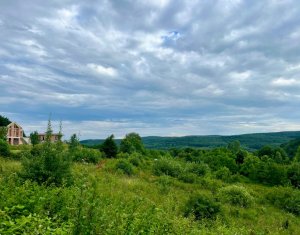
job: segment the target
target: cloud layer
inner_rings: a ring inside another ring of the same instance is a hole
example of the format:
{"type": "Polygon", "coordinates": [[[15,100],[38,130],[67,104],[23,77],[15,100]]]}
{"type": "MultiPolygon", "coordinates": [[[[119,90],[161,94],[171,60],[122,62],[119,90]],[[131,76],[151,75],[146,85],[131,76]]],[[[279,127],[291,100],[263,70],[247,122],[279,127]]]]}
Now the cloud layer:
{"type": "Polygon", "coordinates": [[[0,112],[24,126],[25,131],[42,130],[46,127],[45,122],[51,112],[54,120],[62,119],[66,135],[80,132],[83,138],[102,138],[114,132],[118,138],[131,131],[136,131],[143,135],[233,134],[253,132],[293,130],[300,130],[300,77],[300,6],[296,0],[273,0],[252,2],[239,0],[205,1],[190,0],[170,1],[166,0],[110,1],[50,1],[41,3],[37,0],[28,1],[13,0],[0,2],[0,112]]]}

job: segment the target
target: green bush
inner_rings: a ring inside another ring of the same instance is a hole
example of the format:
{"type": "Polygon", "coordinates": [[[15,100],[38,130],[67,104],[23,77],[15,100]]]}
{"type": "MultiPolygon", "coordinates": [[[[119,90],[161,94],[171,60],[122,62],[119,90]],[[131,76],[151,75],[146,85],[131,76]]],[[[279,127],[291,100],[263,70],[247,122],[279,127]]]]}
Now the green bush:
{"type": "Polygon", "coordinates": [[[224,167],[226,166],[222,167],[218,170],[215,173],[216,178],[222,180],[226,182],[230,181],[231,174],[230,170],[226,167],[224,167]]]}
{"type": "Polygon", "coordinates": [[[195,183],[197,180],[197,175],[193,173],[187,172],[185,172],[181,174],[178,177],[178,179],[186,183],[195,183]]]}
{"type": "Polygon", "coordinates": [[[220,204],[218,203],[214,200],[206,196],[202,195],[194,195],[187,202],[184,214],[186,217],[192,215],[194,216],[195,220],[208,219],[215,219],[216,217],[220,212],[221,211],[220,204]]]}
{"type": "Polygon", "coordinates": [[[135,152],[134,153],[130,155],[129,160],[129,162],[133,165],[137,167],[142,165],[143,160],[141,155],[139,153],[135,152]]]}
{"type": "Polygon", "coordinates": [[[289,187],[280,187],[278,188],[274,188],[268,193],[266,197],[269,202],[273,204],[273,205],[286,211],[294,214],[299,216],[300,214],[300,191],[298,190],[293,189],[289,187]]]}
{"type": "Polygon", "coordinates": [[[10,149],[8,144],[5,140],[1,139],[0,140],[0,156],[6,157],[10,156],[10,149]]]}
{"type": "Polygon", "coordinates": [[[115,169],[122,172],[123,173],[130,176],[131,175],[134,173],[133,167],[129,161],[125,159],[121,159],[123,160],[118,160],[115,166],[115,169]]]}
{"type": "Polygon", "coordinates": [[[291,166],[290,165],[287,171],[287,176],[293,186],[297,188],[300,188],[300,163],[298,162],[293,163],[291,166]]]}
{"type": "Polygon", "coordinates": [[[177,159],[177,161],[173,159],[165,157],[155,161],[153,168],[154,174],[159,176],[164,174],[167,175],[174,177],[178,177],[179,175],[183,173],[183,169],[181,165],[177,159]]]}
{"type": "Polygon", "coordinates": [[[102,154],[99,150],[86,148],[78,148],[71,154],[73,155],[72,157],[73,161],[81,162],[94,163],[98,163],[100,160],[102,156],[102,154]]]}
{"type": "Polygon", "coordinates": [[[33,155],[29,152],[23,152],[22,166],[23,166],[22,170],[19,174],[23,179],[27,179],[35,181],[41,184],[51,185],[52,184],[59,186],[63,184],[71,184],[72,180],[71,169],[71,162],[69,157],[67,153],[63,150],[62,143],[57,143],[53,144],[49,143],[43,143],[39,148],[35,154],[40,153],[37,155],[33,155]]]}
{"type": "Polygon", "coordinates": [[[221,202],[230,203],[231,205],[243,207],[247,208],[248,207],[253,203],[253,198],[245,188],[241,186],[233,185],[231,185],[220,189],[218,196],[221,202]]]}
{"type": "Polygon", "coordinates": [[[203,176],[207,175],[210,171],[210,169],[208,165],[203,163],[192,163],[188,165],[187,170],[188,172],[196,174],[198,176],[203,176]]]}

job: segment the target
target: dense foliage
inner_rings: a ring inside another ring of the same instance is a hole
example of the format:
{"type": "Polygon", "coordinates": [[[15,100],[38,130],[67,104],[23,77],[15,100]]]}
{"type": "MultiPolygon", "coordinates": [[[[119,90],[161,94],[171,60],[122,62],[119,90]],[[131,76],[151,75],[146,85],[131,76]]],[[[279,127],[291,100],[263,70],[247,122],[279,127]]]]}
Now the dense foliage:
{"type": "Polygon", "coordinates": [[[70,184],[72,179],[71,175],[70,166],[70,160],[63,146],[61,139],[61,134],[57,143],[51,143],[51,138],[52,132],[50,119],[48,125],[46,136],[46,142],[42,143],[39,149],[35,152],[27,153],[22,161],[23,169],[19,175],[24,179],[29,179],[37,182],[40,184],[45,184],[49,185],[53,184],[55,185],[70,184]]]}
{"type": "Polygon", "coordinates": [[[0,127],[6,126],[5,127],[11,123],[11,122],[8,118],[1,115],[0,116],[0,127]]]}
{"type": "MultiPolygon", "coordinates": [[[[264,147],[255,152],[246,151],[236,140],[226,146],[212,149],[174,148],[167,151],[145,149],[138,135],[126,135],[126,148],[117,149],[112,135],[103,149],[91,149],[81,146],[76,135],[72,135],[67,145],[60,140],[56,143],[45,142],[34,146],[20,146],[11,148],[9,157],[0,156],[0,234],[300,234],[300,196],[299,191],[300,165],[297,151],[292,157],[279,147],[264,147]]],[[[51,125],[49,124],[47,133],[51,134],[51,125]]]]}
{"type": "Polygon", "coordinates": [[[6,140],[0,139],[0,156],[8,157],[10,155],[10,151],[8,143],[7,144],[6,140]]]}

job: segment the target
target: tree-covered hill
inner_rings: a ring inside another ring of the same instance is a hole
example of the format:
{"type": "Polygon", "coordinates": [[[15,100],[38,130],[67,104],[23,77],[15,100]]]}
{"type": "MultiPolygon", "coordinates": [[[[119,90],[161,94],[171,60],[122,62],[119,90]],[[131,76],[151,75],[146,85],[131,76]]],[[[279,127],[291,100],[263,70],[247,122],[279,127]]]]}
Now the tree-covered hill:
{"type": "MultiPolygon", "coordinates": [[[[259,149],[263,146],[268,145],[275,146],[279,146],[295,139],[300,138],[300,131],[292,131],[288,132],[259,133],[238,135],[226,136],[215,135],[203,136],[195,136],[173,137],[162,137],[156,136],[142,137],[143,142],[146,148],[155,149],[167,149],[176,147],[177,148],[190,147],[207,148],[211,148],[223,146],[227,146],[231,142],[236,140],[240,141],[242,147],[249,150],[255,150],[259,149]]],[[[101,144],[105,140],[101,139],[90,139],[86,140],[82,140],[81,143],[87,146],[92,146],[101,144]]],[[[120,140],[115,140],[119,145],[120,140]]]]}

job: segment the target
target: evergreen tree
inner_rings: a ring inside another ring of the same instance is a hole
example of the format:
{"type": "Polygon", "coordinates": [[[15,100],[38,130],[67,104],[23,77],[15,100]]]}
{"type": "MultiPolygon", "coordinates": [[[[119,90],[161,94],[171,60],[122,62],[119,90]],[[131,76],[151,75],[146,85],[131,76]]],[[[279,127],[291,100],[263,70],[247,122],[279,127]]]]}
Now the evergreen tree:
{"type": "Polygon", "coordinates": [[[102,151],[105,153],[106,157],[111,158],[115,158],[118,152],[118,148],[114,140],[114,135],[112,135],[107,138],[106,139],[101,146],[100,149],[102,151]]]}
{"type": "Polygon", "coordinates": [[[30,134],[30,139],[31,143],[33,146],[39,144],[40,143],[38,133],[39,132],[35,131],[31,133],[30,134]]]}
{"type": "Polygon", "coordinates": [[[0,115],[0,127],[5,126],[5,127],[11,123],[11,121],[6,117],[0,115]]]}
{"type": "Polygon", "coordinates": [[[80,145],[79,139],[75,133],[70,137],[69,146],[69,150],[72,152],[76,150],[80,145]]]}

